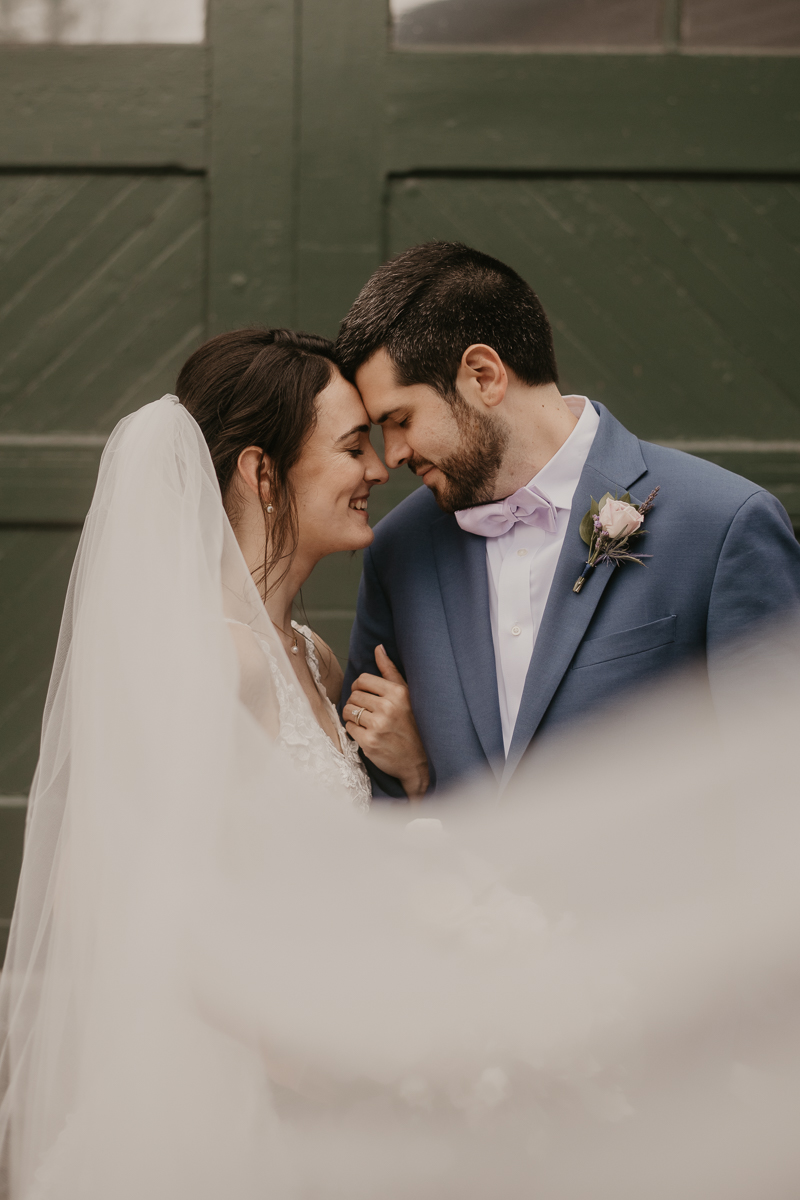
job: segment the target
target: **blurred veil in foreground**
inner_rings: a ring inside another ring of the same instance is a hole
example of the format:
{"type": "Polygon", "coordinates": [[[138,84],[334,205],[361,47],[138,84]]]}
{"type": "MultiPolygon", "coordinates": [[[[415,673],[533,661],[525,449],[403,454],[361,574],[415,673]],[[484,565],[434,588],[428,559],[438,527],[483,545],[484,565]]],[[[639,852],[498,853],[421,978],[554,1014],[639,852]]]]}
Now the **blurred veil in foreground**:
{"type": "Polygon", "coordinates": [[[795,742],[800,714],[797,630],[775,631],[771,641],[732,649],[727,712],[714,716],[700,675],[608,707],[530,760],[501,798],[485,784],[416,809],[375,805],[366,818],[292,766],[274,745],[281,690],[296,684],[236,543],[200,430],[174,398],[166,397],[124,420],[110,439],[74,569],[45,717],[41,757],[30,804],[24,865],[0,996],[3,1035],[3,1157],[10,1200],[377,1200],[528,1200],[795,1199],[800,1183],[796,1114],[800,1109],[800,874],[795,742]]]}

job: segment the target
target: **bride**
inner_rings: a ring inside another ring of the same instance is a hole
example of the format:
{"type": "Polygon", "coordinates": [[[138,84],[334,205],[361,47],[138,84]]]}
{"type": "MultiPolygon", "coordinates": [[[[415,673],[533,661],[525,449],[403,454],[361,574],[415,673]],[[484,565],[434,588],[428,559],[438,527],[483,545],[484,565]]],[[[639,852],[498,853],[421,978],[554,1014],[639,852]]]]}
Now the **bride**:
{"type": "MultiPolygon", "coordinates": [[[[481,795],[446,806],[446,828],[385,805],[361,819],[367,781],[333,710],[340,675],[325,644],[291,620],[291,601],[314,563],[330,551],[369,544],[364,500],[386,473],[372,451],[359,396],[340,379],[325,341],[286,333],[244,331],[212,340],[187,362],[176,391],[124,419],[109,438],[72,575],[44,717],[39,764],[30,796],[23,867],[0,990],[2,1175],[9,1200],[450,1200],[711,1197],[796,1195],[796,1002],[792,970],[798,933],[796,852],[798,821],[789,757],[711,757],[703,725],[681,694],[673,710],[654,707],[654,732],[630,717],[624,735],[647,748],[648,787],[620,786],[608,713],[551,777],[525,778],[501,806],[481,795]],[[761,1189],[739,1187],[751,1166],[761,1189]]],[[[400,678],[380,656],[384,769],[405,779],[409,796],[424,791],[425,759],[400,678]]],[[[798,703],[763,712],[790,755],[798,703]]]]}
{"type": "MultiPolygon", "coordinates": [[[[342,377],[334,363],[332,343],[323,338],[286,331],[247,329],[217,336],[198,349],[185,364],[177,380],[178,398],[197,422],[208,444],[226,511],[243,554],[283,644],[307,705],[294,689],[281,692],[279,742],[293,758],[327,782],[340,781],[349,789],[357,806],[369,806],[370,782],[358,753],[358,744],[347,736],[336,711],[344,676],[340,665],[322,639],[292,620],[294,600],[319,559],[334,552],[363,550],[374,538],[367,519],[370,488],[387,481],[388,473],[369,442],[370,422],[356,389],[342,377]]],[[[376,662],[388,684],[372,705],[383,732],[377,752],[378,765],[401,780],[409,798],[423,795],[428,785],[427,761],[410,708],[407,686],[381,646],[376,648],[376,662]]],[[[247,659],[249,625],[234,630],[242,656],[247,659]]],[[[266,641],[260,645],[278,674],[266,641]]],[[[354,729],[362,714],[354,710],[354,729]]]]}

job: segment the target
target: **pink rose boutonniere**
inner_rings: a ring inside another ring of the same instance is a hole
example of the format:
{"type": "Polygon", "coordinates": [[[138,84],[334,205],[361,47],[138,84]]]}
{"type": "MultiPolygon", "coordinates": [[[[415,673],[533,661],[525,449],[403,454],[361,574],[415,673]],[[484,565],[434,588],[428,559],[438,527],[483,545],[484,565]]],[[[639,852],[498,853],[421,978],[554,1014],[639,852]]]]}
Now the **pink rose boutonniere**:
{"type": "Polygon", "coordinates": [[[629,541],[647,531],[642,528],[644,517],[651,508],[659,490],[657,486],[640,506],[632,504],[629,492],[619,498],[606,493],[598,503],[592,497],[590,509],[581,520],[580,536],[589,547],[589,556],[582,572],[572,588],[574,592],[579,593],[589,571],[602,562],[612,566],[621,566],[623,562],[634,562],[640,565],[645,565],[642,560],[652,555],[631,554],[629,541]]]}

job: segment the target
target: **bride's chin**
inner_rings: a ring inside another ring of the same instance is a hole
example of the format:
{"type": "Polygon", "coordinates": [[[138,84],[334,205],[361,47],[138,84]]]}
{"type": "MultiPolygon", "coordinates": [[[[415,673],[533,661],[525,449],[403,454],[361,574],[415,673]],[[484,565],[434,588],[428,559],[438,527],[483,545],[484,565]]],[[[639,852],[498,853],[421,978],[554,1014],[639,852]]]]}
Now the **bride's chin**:
{"type": "Polygon", "coordinates": [[[329,545],[325,552],[326,556],[332,554],[342,552],[354,552],[368,547],[374,541],[374,532],[370,526],[365,524],[364,528],[356,534],[352,534],[346,541],[343,537],[339,543],[329,545]]]}
{"type": "Polygon", "coordinates": [[[363,549],[370,545],[374,539],[374,531],[369,525],[365,523],[363,530],[357,540],[357,545],[347,548],[363,549]]]}

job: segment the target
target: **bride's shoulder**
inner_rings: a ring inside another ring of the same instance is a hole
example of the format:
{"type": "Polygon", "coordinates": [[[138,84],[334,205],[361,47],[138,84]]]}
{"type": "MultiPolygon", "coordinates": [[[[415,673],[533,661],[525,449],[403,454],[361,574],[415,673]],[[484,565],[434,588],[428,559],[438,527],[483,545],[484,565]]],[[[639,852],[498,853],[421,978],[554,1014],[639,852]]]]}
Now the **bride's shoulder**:
{"type": "Polygon", "coordinates": [[[295,626],[298,631],[312,643],[322,685],[326,693],[333,704],[338,704],[341,695],[344,673],[341,665],[330,647],[319,635],[307,626],[295,626]]]}

